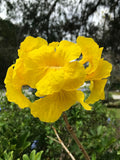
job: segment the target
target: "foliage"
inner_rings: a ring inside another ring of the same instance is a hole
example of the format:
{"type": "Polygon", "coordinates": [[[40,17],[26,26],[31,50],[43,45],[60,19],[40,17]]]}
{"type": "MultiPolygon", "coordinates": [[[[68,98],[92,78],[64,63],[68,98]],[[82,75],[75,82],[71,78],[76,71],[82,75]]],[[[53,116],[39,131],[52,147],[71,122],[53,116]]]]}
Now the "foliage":
{"type": "MultiPolygon", "coordinates": [[[[106,159],[107,160],[108,155],[110,156],[114,155],[113,157],[117,159],[118,157],[116,149],[117,138],[115,136],[116,128],[112,126],[116,126],[116,122],[114,118],[107,112],[107,108],[100,103],[102,102],[97,102],[93,107],[93,108],[92,112],[86,112],[86,111],[82,109],[78,110],[77,108],[72,109],[71,112],[70,120],[69,121],[75,125],[77,135],[80,137],[80,140],[88,152],[89,155],[91,155],[91,157],[95,157],[98,160],[106,159]],[[110,116],[111,118],[111,122],[108,121],[108,117],[110,116]]],[[[79,152],[77,147],[75,147],[74,150],[77,156],[77,160],[80,156],[82,160],[82,156],[79,152]]],[[[70,146],[74,146],[76,145],[72,143],[70,146]]],[[[79,106],[78,106],[76,107],[81,107],[79,106]]]]}
{"type": "Polygon", "coordinates": [[[13,62],[17,56],[17,35],[18,27],[10,22],[11,21],[5,20],[0,19],[0,64],[1,72],[0,81],[3,86],[3,81],[5,77],[7,69],[13,62]]]}
{"type": "MultiPolygon", "coordinates": [[[[1,109],[0,114],[0,145],[0,157],[3,158],[5,153],[13,154],[13,159],[22,158],[24,154],[30,154],[32,149],[35,149],[38,153],[40,150],[44,150],[42,157],[44,159],[56,160],[60,158],[65,159],[69,159],[69,157],[59,144],[50,139],[49,137],[55,138],[55,134],[51,128],[50,124],[40,122],[39,119],[32,117],[28,108],[20,110],[14,103],[9,103],[5,97],[1,97],[0,104],[1,109]]],[[[107,111],[107,109],[101,102],[97,102],[93,107],[92,111],[86,111],[78,104],[74,105],[70,110],[66,112],[68,117],[68,119],[74,130],[79,138],[79,139],[87,151],[90,156],[92,160],[120,160],[120,153],[119,155],[120,148],[120,141],[118,137],[117,139],[116,132],[117,122],[114,115],[107,111]]],[[[59,135],[65,144],[69,149],[76,159],[84,159],[82,154],[75,143],[71,138],[67,131],[64,123],[62,117],[55,123],[51,124],[57,129],[59,135]]]]}
{"type": "MultiPolygon", "coordinates": [[[[36,152],[34,149],[30,154],[30,156],[29,156],[26,154],[25,154],[22,156],[22,160],[41,160],[41,156],[43,152],[44,151],[41,151],[37,153],[36,152]]],[[[8,153],[7,153],[5,150],[3,154],[4,158],[5,159],[0,158],[0,160],[13,160],[13,151],[12,151],[8,153]]],[[[20,158],[17,158],[17,160],[20,160],[20,158]]]]}
{"type": "Polygon", "coordinates": [[[28,109],[22,110],[19,109],[15,104],[7,102],[6,98],[2,96],[0,104],[1,108],[0,119],[0,145],[0,155],[3,156],[3,153],[5,149],[7,152],[12,151],[14,151],[14,157],[19,158],[17,157],[21,157],[21,156],[24,152],[26,149],[26,152],[30,152],[31,148],[31,144],[34,142],[35,138],[41,140],[39,141],[39,145],[40,147],[42,143],[42,147],[40,149],[38,146],[37,151],[38,151],[45,148],[45,143],[44,141],[46,132],[43,127],[44,127],[43,124],[38,124],[40,123],[38,119],[34,119],[30,114],[29,110],[28,109]]]}
{"type": "Polygon", "coordinates": [[[57,40],[61,41],[60,40],[65,37],[70,36],[70,39],[76,38],[80,32],[81,33],[86,34],[90,16],[94,14],[97,9],[97,7],[103,3],[99,0],[95,1],[88,1],[68,0],[70,1],[64,0],[33,0],[35,1],[30,0],[26,1],[18,0],[14,1],[4,0],[4,3],[6,7],[7,13],[7,18],[11,21],[15,22],[15,21],[21,25],[21,34],[24,35],[40,36],[44,38],[49,42],[57,40]]]}
{"type": "MultiPolygon", "coordinates": [[[[97,40],[100,40],[101,44],[101,45],[107,47],[109,44],[109,46],[114,48],[115,49],[113,50],[118,49],[117,43],[119,46],[119,37],[117,33],[119,33],[119,17],[120,9],[119,4],[120,6],[119,0],[111,1],[113,0],[90,0],[86,1],[80,0],[68,0],[70,1],[64,0],[33,0],[35,1],[30,0],[26,1],[18,0],[14,1],[4,0],[4,4],[6,8],[7,14],[7,19],[21,26],[19,36],[24,35],[40,36],[44,38],[49,42],[58,40],[60,41],[61,39],[69,37],[71,40],[76,38],[79,34],[84,35],[86,35],[92,37],[97,40]],[[101,14],[104,16],[102,18],[102,22],[100,21],[97,26],[92,19],[92,18],[97,11],[101,12],[101,8],[109,10],[109,12],[105,12],[101,14]],[[113,42],[113,35],[115,40],[113,42]]],[[[0,3],[3,4],[3,1],[0,1],[0,3]]],[[[0,9],[2,10],[2,5],[1,5],[0,9]]]]}
{"type": "Polygon", "coordinates": [[[119,40],[120,34],[120,1],[118,0],[113,1],[111,0],[106,0],[104,3],[104,4],[109,10],[109,12],[105,13],[103,20],[103,24],[99,27],[98,31],[99,33],[95,35],[95,39],[100,42],[99,43],[99,44],[104,47],[104,56],[105,58],[110,60],[113,65],[113,69],[111,79],[111,89],[120,89],[116,87],[119,86],[120,82],[120,38],[119,40]]]}

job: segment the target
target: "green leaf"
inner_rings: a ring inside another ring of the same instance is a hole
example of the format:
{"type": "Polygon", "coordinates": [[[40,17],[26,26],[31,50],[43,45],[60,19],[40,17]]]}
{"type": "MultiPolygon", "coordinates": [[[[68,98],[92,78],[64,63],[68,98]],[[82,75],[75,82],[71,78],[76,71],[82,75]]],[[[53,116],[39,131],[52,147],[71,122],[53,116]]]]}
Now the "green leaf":
{"type": "Polygon", "coordinates": [[[29,155],[24,154],[23,156],[23,160],[30,160],[28,156],[29,155]]]}
{"type": "Polygon", "coordinates": [[[41,158],[43,151],[41,151],[37,153],[36,158],[35,160],[41,160],[41,158]]]}
{"type": "Polygon", "coordinates": [[[10,160],[13,160],[13,152],[12,150],[9,154],[10,160]]]}
{"type": "Polygon", "coordinates": [[[4,122],[0,122],[0,127],[4,126],[6,124],[4,122]]]}
{"type": "Polygon", "coordinates": [[[33,150],[30,155],[30,160],[35,160],[35,156],[36,152],[37,151],[33,150]]]}
{"type": "Polygon", "coordinates": [[[120,155],[120,149],[118,152],[117,150],[117,155],[120,155]]]}
{"type": "Polygon", "coordinates": [[[4,155],[4,159],[7,160],[13,160],[13,151],[12,151],[8,153],[5,151],[4,150],[4,154],[2,155],[4,155]]]}
{"type": "Polygon", "coordinates": [[[23,149],[24,150],[28,147],[30,146],[31,142],[24,142],[23,149]]]}
{"type": "Polygon", "coordinates": [[[23,151],[28,147],[30,146],[31,142],[28,142],[27,139],[29,137],[30,133],[28,132],[27,134],[25,131],[25,133],[21,135],[17,143],[16,149],[17,148],[18,148],[22,151],[23,151]]]}
{"type": "Polygon", "coordinates": [[[4,151],[4,155],[3,153],[5,159],[8,159],[8,155],[6,151],[4,151]]]}
{"type": "Polygon", "coordinates": [[[96,154],[94,152],[92,155],[92,159],[90,160],[96,160],[96,154]]]}
{"type": "Polygon", "coordinates": [[[103,132],[103,126],[99,125],[101,126],[98,126],[97,131],[97,135],[100,136],[103,132]]]}

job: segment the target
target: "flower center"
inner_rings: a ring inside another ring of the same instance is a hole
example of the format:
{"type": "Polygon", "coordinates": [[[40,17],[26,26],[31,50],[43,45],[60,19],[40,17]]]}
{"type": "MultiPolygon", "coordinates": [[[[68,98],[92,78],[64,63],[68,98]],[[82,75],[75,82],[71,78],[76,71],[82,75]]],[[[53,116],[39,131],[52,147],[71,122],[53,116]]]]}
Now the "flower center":
{"type": "Polygon", "coordinates": [[[60,66],[50,66],[51,69],[59,69],[63,67],[60,66]]]}

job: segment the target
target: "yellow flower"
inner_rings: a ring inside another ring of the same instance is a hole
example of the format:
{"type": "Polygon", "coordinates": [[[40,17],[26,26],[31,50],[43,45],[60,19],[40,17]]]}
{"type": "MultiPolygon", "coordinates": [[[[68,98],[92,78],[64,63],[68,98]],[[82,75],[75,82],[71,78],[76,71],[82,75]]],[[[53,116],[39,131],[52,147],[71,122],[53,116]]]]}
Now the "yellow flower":
{"type": "Polygon", "coordinates": [[[22,42],[18,51],[19,58],[17,59],[15,64],[9,67],[5,80],[6,87],[7,91],[6,95],[7,95],[9,101],[12,101],[19,105],[22,108],[26,107],[30,107],[33,116],[38,117],[42,121],[49,122],[53,122],[57,120],[61,116],[62,112],[68,110],[71,106],[77,102],[80,102],[86,110],[90,110],[91,108],[88,103],[93,103],[98,100],[104,98],[104,87],[106,83],[106,79],[110,74],[112,68],[110,63],[101,59],[102,48],[99,47],[92,39],[83,37],[77,37],[77,44],[64,40],[60,42],[55,42],[48,44],[47,41],[41,38],[34,38],[29,36],[22,42]],[[36,89],[36,96],[39,97],[43,96],[45,98],[41,98],[31,103],[22,93],[22,86],[26,85],[36,89]],[[84,93],[78,89],[83,85],[85,81],[91,81],[91,94],[89,98],[84,103],[84,93]],[[87,61],[89,65],[86,69],[84,66],[87,61]],[[82,59],[78,60],[82,54],[82,59]]]}
{"type": "Polygon", "coordinates": [[[85,80],[87,81],[91,81],[91,83],[90,87],[91,93],[87,100],[85,101],[89,104],[92,104],[100,99],[102,100],[105,99],[104,90],[105,85],[107,81],[107,79],[106,78],[110,76],[110,73],[112,69],[112,65],[108,62],[104,60],[101,56],[103,48],[99,48],[99,46],[94,41],[92,38],[78,37],[77,40],[77,42],[80,47],[82,51],[83,59],[82,57],[81,63],[85,64],[87,61],[89,64],[89,65],[86,69],[86,71],[87,75],[85,80]]]}

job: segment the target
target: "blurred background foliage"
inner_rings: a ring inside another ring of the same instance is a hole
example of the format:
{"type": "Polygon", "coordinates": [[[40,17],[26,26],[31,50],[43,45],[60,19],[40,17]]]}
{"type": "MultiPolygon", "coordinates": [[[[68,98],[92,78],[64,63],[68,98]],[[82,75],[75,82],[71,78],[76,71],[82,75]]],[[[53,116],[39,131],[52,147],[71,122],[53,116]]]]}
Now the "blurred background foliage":
{"type": "MultiPolygon", "coordinates": [[[[0,88],[4,88],[4,77],[9,66],[14,63],[17,56],[17,51],[21,42],[26,36],[30,35],[35,37],[39,36],[46,39],[48,42],[57,41],[64,39],[70,40],[75,42],[75,40],[78,35],[92,37],[102,48],[104,46],[103,57],[112,63],[113,67],[112,75],[110,78],[106,87],[107,99],[106,101],[94,103],[92,111],[86,111],[78,104],[74,105],[67,113],[70,122],[81,142],[86,149],[92,160],[120,160],[120,109],[119,111],[120,104],[120,100],[116,102],[112,97],[113,91],[108,93],[108,89],[115,90],[120,90],[120,15],[120,0],[45,0],[10,0],[0,0],[0,16],[1,14],[0,23],[0,88]],[[3,11],[5,14],[5,19],[2,15],[3,11]]],[[[30,114],[30,110],[27,108],[22,110],[18,108],[18,106],[13,103],[8,102],[3,92],[0,92],[0,160],[9,160],[14,160],[19,159],[28,160],[34,157],[32,160],[39,160],[36,158],[42,155],[42,160],[68,160],[70,159],[61,146],[49,138],[48,136],[55,138],[55,134],[51,128],[51,124],[40,122],[39,119],[35,118],[30,114]]],[[[53,124],[57,130],[61,138],[74,156],[78,159],[84,160],[82,153],[79,150],[74,142],[69,135],[64,124],[62,117],[53,124]]]]}
{"type": "MultiPolygon", "coordinates": [[[[28,157],[34,149],[39,154],[43,151],[42,155],[42,159],[49,160],[65,160],[63,159],[69,160],[70,158],[66,153],[59,143],[57,143],[50,138],[49,137],[56,139],[54,132],[51,127],[52,124],[56,128],[59,135],[65,144],[69,149],[76,159],[85,160],[81,152],[75,143],[71,138],[69,134],[66,129],[62,116],[58,121],[53,124],[46,123],[40,122],[39,118],[35,118],[30,114],[30,110],[28,108],[24,109],[20,109],[16,104],[8,102],[5,96],[1,96],[0,103],[1,108],[0,115],[0,158],[3,160],[9,160],[4,158],[6,154],[12,157],[10,160],[16,160],[19,158],[24,160],[22,157],[28,157]]],[[[91,158],[91,160],[120,160],[120,133],[118,121],[116,121],[116,116],[109,110],[107,108],[102,102],[98,102],[93,105],[92,111],[87,111],[82,108],[80,104],[77,104],[71,107],[71,109],[66,112],[69,121],[77,135],[80,141],[83,145],[87,151],[91,158]]],[[[30,159],[25,159],[26,160],[30,159]]]]}

